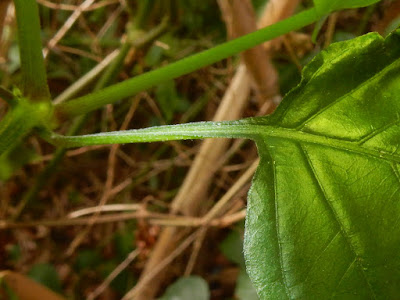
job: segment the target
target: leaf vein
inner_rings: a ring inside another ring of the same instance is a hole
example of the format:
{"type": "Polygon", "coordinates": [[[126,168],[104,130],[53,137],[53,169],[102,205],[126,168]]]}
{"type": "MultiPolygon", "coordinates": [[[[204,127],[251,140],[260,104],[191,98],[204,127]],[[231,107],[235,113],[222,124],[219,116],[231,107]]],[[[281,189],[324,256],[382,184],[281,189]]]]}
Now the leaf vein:
{"type": "Polygon", "coordinates": [[[301,144],[300,146],[307,160],[308,164],[306,164],[310,170],[311,175],[314,179],[323,195],[322,199],[324,199],[329,209],[332,213],[336,222],[339,226],[341,232],[347,243],[349,247],[353,253],[358,263],[357,264],[372,294],[374,299],[376,299],[376,296],[368,279],[361,262],[358,258],[362,257],[357,253],[356,248],[353,244],[349,235],[346,231],[343,225],[338,216],[336,211],[329,201],[325,190],[319,178],[318,177],[310,156],[305,148],[301,144]]]}
{"type": "Polygon", "coordinates": [[[396,164],[391,164],[391,166],[399,183],[400,185],[400,174],[396,164]]]}
{"type": "Polygon", "coordinates": [[[339,280],[335,290],[333,291],[331,299],[334,296],[337,289],[339,287],[346,275],[357,260],[357,258],[355,257],[352,262],[351,262],[346,270],[339,280]]]}
{"type": "MultiPolygon", "coordinates": [[[[290,295],[289,286],[285,275],[282,251],[282,243],[280,234],[279,223],[279,216],[278,199],[277,184],[276,167],[274,163],[273,159],[271,156],[271,161],[273,170],[274,182],[274,195],[275,217],[275,226],[278,245],[279,254],[279,258],[280,268],[283,285],[284,285],[286,294],[289,299],[291,299],[290,295]]],[[[268,148],[265,142],[264,141],[264,145],[267,149],[268,148]]]]}
{"type": "Polygon", "coordinates": [[[398,124],[400,120],[400,117],[397,115],[398,118],[395,120],[379,128],[375,128],[377,129],[366,136],[361,138],[358,142],[358,145],[362,145],[365,144],[365,143],[386,130],[398,124]]]}
{"type": "MultiPolygon", "coordinates": [[[[313,262],[309,269],[311,271],[313,268],[315,266],[322,255],[329,247],[339,234],[340,232],[339,230],[326,245],[324,248],[316,258],[313,262]]],[[[303,279],[303,283],[307,282],[307,281],[309,278],[310,272],[308,272],[308,273],[304,280],[303,279]]]]}
{"type": "MultiPolygon", "coordinates": [[[[297,142],[311,144],[315,144],[330,148],[333,148],[368,156],[376,158],[383,160],[400,163],[400,155],[381,150],[360,146],[356,143],[336,138],[328,137],[323,135],[319,135],[314,133],[308,133],[287,128],[282,127],[264,126],[260,126],[264,130],[257,133],[261,136],[272,137],[277,137],[297,142]]],[[[254,129],[255,125],[252,125],[254,129]]]]}
{"type": "Polygon", "coordinates": [[[348,99],[348,97],[350,97],[357,100],[356,98],[351,96],[353,92],[358,90],[367,85],[377,78],[380,79],[380,78],[385,71],[389,68],[393,66],[393,65],[400,64],[400,61],[396,59],[391,63],[385,66],[379,71],[375,73],[374,74],[374,75],[363,81],[352,89],[335,100],[328,105],[322,108],[310,116],[299,125],[295,128],[300,131],[305,125],[308,121],[309,122],[314,119],[320,115],[324,112],[328,110],[332,107],[339,103],[343,100],[348,99]]]}

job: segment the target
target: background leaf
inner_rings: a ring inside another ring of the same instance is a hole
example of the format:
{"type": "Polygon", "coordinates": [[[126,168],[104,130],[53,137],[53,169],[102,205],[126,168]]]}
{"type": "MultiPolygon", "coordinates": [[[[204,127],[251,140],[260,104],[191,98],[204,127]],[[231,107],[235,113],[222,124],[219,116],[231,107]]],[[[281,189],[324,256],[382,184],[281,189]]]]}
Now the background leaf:
{"type": "Polygon", "coordinates": [[[45,263],[41,263],[43,264],[37,264],[32,267],[28,273],[29,277],[33,279],[35,281],[42,284],[52,290],[56,292],[61,293],[62,289],[61,288],[61,284],[58,273],[57,272],[53,265],[45,263]]]}
{"type": "Polygon", "coordinates": [[[243,250],[243,244],[242,237],[239,232],[238,230],[232,230],[227,236],[219,245],[219,247],[222,253],[231,261],[237,264],[241,267],[244,267],[245,265],[242,248],[243,250]]]}
{"type": "Polygon", "coordinates": [[[209,288],[205,280],[200,277],[196,276],[190,276],[185,278],[181,278],[174,283],[169,287],[164,295],[160,300],[185,300],[189,299],[194,300],[208,300],[210,296],[209,288]]]}
{"type": "Polygon", "coordinates": [[[257,300],[259,299],[257,295],[257,293],[248,275],[244,269],[241,269],[237,280],[237,284],[235,289],[235,293],[236,297],[240,300],[257,300]]]}
{"type": "Polygon", "coordinates": [[[243,253],[243,223],[237,228],[232,230],[227,236],[219,245],[221,252],[231,261],[237,264],[240,269],[238,277],[236,282],[235,295],[237,299],[244,300],[258,300],[257,292],[252,284],[250,279],[246,271],[245,267],[245,263],[243,253]]]}
{"type": "Polygon", "coordinates": [[[253,127],[261,161],[253,182],[249,195],[245,240],[245,254],[248,271],[261,299],[397,299],[400,282],[400,196],[399,192],[400,184],[400,124],[400,40],[398,32],[384,40],[377,34],[368,34],[353,40],[334,44],[314,58],[304,70],[301,84],[288,94],[273,116],[243,120],[244,125],[253,127]]]}

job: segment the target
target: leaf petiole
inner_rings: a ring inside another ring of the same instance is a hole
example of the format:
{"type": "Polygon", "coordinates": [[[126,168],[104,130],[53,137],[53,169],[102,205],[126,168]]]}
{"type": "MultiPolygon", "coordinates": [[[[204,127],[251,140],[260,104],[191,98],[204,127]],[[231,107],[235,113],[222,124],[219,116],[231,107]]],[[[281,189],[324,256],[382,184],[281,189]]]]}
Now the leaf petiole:
{"type": "Polygon", "coordinates": [[[199,139],[210,138],[255,138],[253,129],[249,126],[245,126],[239,121],[225,121],[221,122],[202,122],[185,124],[160,126],[142,129],[119,131],[85,135],[75,136],[65,136],[50,132],[43,132],[42,137],[55,146],[68,147],[66,148],[94,145],[114,144],[137,143],[177,140],[199,139]]]}

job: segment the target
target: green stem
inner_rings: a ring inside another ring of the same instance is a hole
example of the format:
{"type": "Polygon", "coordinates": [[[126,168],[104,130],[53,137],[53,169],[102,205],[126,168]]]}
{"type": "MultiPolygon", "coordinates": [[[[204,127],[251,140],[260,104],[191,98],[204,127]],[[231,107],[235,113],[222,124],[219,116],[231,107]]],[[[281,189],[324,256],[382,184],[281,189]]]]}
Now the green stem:
{"type": "Polygon", "coordinates": [[[159,37],[165,33],[168,28],[169,22],[170,19],[168,17],[164,17],[158,25],[144,34],[142,36],[135,40],[130,41],[133,47],[136,48],[143,48],[145,47],[154,41],[159,37]]]}
{"type": "Polygon", "coordinates": [[[251,127],[244,125],[239,121],[224,121],[222,122],[202,122],[185,124],[161,126],[142,129],[109,132],[77,136],[64,136],[53,133],[49,133],[42,135],[46,140],[54,145],[68,148],[73,147],[79,147],[93,145],[115,144],[136,143],[192,139],[215,138],[254,138],[251,127]]]}
{"type": "Polygon", "coordinates": [[[110,84],[112,80],[116,78],[118,74],[129,51],[132,47],[136,49],[140,49],[144,47],[155,40],[161,35],[165,32],[168,27],[168,18],[164,18],[160,24],[153,29],[146,33],[140,38],[136,40],[132,41],[126,41],[121,47],[118,56],[114,59],[109,68],[107,68],[103,75],[99,80],[95,86],[94,91],[97,91],[106,86],[110,84]]]}
{"type": "Polygon", "coordinates": [[[50,95],[47,83],[46,71],[42,52],[41,33],[38,6],[36,0],[14,0],[18,29],[18,35],[20,54],[22,78],[23,78],[22,89],[24,96],[32,102],[45,101],[50,102],[50,95]]]}
{"type": "Polygon", "coordinates": [[[364,33],[369,21],[371,20],[371,17],[377,7],[377,4],[375,4],[368,7],[363,15],[358,27],[356,33],[357,36],[361,35],[364,33]]]}
{"type": "Polygon", "coordinates": [[[109,132],[90,135],[74,136],[64,136],[48,133],[43,137],[48,141],[54,145],[66,147],[79,147],[91,145],[117,144],[150,142],[176,140],[212,138],[240,138],[251,139],[257,142],[275,138],[293,141],[294,142],[319,145],[346,151],[375,157],[382,160],[393,162],[400,163],[400,157],[392,153],[370,148],[364,147],[359,142],[349,141],[314,134],[294,129],[268,125],[266,117],[257,117],[257,118],[234,121],[210,122],[204,122],[154,127],[144,129],[109,132]]]}
{"type": "MultiPolygon", "coordinates": [[[[132,44],[127,42],[121,46],[118,55],[114,58],[100,78],[94,89],[94,91],[98,90],[109,84],[118,74],[123,64],[122,64],[129,50],[132,46],[140,49],[163,33],[167,27],[167,22],[163,22],[153,30],[152,30],[141,39],[132,44]]],[[[18,219],[22,212],[37,196],[37,195],[56,171],[65,154],[67,149],[63,147],[56,150],[51,161],[47,164],[45,168],[37,177],[34,183],[24,195],[18,205],[18,206],[13,215],[13,220],[18,219]]],[[[69,129],[67,134],[74,135],[78,133],[84,125],[89,117],[90,114],[85,114],[74,121],[72,126],[69,129]]],[[[61,102],[68,97],[69,93],[68,93],[63,97],[58,99],[58,102],[61,102]]],[[[85,86],[82,83],[78,88],[73,90],[73,92],[77,92],[79,88],[85,86]]],[[[84,80],[85,82],[89,82],[89,80],[84,80]]],[[[92,73],[98,73],[97,71],[92,73]]]]}
{"type": "MultiPolygon", "coordinates": [[[[138,1],[138,11],[135,16],[131,13],[133,17],[133,26],[136,28],[144,28],[145,24],[152,9],[156,1],[152,0],[140,0],[142,1],[138,1]]],[[[129,4],[128,6],[128,11],[129,9],[129,4]]],[[[130,3],[128,0],[128,4],[130,3]]],[[[132,11],[132,9],[129,10],[132,11]]]]}
{"type": "Polygon", "coordinates": [[[179,61],[153,71],[148,72],[144,74],[114,85],[94,93],[60,104],[56,106],[57,113],[60,118],[70,118],[99,108],[103,106],[131,96],[139,92],[163,82],[186,74],[231,56],[245,50],[294,30],[299,29],[316,21],[318,17],[314,8],[300,13],[287,19],[265,28],[247,35],[186,58],[179,61]]]}

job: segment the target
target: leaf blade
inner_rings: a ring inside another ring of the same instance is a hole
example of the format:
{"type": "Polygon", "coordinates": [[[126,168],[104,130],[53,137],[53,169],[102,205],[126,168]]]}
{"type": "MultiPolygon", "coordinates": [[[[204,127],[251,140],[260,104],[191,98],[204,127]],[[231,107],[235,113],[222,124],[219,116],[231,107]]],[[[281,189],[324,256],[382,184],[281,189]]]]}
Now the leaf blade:
{"type": "Polygon", "coordinates": [[[245,241],[245,254],[249,274],[258,290],[261,299],[309,298],[314,299],[340,298],[361,299],[373,298],[396,299],[396,288],[400,283],[400,261],[397,254],[400,249],[399,229],[400,199],[398,194],[400,181],[398,149],[400,100],[398,71],[400,67],[399,39],[397,33],[385,40],[373,33],[349,42],[339,43],[321,54],[304,70],[303,79],[299,86],[288,95],[272,117],[243,120],[244,124],[252,126],[259,136],[256,141],[261,159],[249,196],[245,241]],[[338,49],[348,49],[346,55],[338,56],[338,49]],[[337,84],[332,83],[339,72],[343,78],[338,77],[337,84]],[[360,70],[354,68],[355,64],[364,67],[360,70]],[[264,126],[265,134],[260,128],[264,126]]]}

